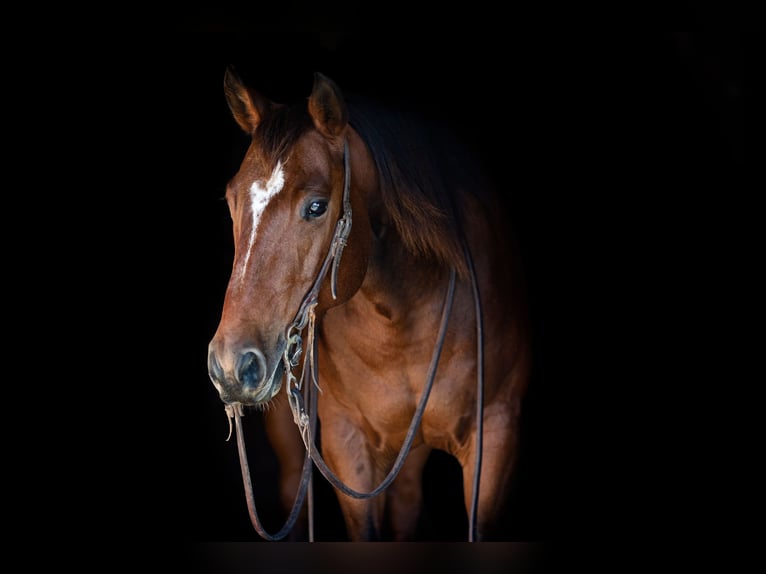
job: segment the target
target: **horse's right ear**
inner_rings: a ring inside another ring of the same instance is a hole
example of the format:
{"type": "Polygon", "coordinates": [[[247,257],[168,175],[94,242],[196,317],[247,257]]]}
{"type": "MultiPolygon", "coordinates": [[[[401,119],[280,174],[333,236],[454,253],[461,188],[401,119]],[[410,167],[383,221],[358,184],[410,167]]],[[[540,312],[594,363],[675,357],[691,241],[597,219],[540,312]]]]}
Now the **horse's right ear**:
{"type": "Polygon", "coordinates": [[[344,99],[339,88],[332,80],[317,71],[314,75],[314,82],[311,94],[308,100],[308,108],[314,124],[319,131],[329,137],[336,137],[342,134],[348,122],[348,113],[344,99]]]}
{"type": "Polygon", "coordinates": [[[248,134],[252,134],[262,119],[274,106],[272,102],[244,84],[233,66],[228,66],[225,72],[224,81],[224,92],[228,106],[237,124],[248,134]]]}

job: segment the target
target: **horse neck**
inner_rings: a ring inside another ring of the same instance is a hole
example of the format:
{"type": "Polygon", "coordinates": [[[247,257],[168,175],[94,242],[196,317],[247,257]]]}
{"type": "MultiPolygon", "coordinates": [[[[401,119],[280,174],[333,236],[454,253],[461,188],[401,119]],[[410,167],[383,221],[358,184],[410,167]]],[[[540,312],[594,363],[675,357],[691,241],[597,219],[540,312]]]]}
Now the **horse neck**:
{"type": "Polygon", "coordinates": [[[429,309],[436,303],[441,304],[449,278],[449,271],[425,260],[416,257],[405,249],[398,237],[392,229],[387,229],[382,238],[376,238],[366,275],[359,292],[348,302],[353,308],[382,315],[388,323],[406,319],[409,323],[416,319],[421,311],[426,318],[431,316],[429,309]]]}
{"type": "Polygon", "coordinates": [[[366,274],[359,290],[350,302],[354,306],[371,304],[394,314],[405,313],[412,314],[419,304],[426,304],[436,297],[440,302],[449,279],[449,270],[439,266],[423,257],[417,257],[406,249],[393,224],[389,222],[381,196],[377,174],[372,157],[356,131],[351,129],[348,134],[350,149],[350,163],[353,187],[359,190],[373,236],[373,243],[366,274]]]}

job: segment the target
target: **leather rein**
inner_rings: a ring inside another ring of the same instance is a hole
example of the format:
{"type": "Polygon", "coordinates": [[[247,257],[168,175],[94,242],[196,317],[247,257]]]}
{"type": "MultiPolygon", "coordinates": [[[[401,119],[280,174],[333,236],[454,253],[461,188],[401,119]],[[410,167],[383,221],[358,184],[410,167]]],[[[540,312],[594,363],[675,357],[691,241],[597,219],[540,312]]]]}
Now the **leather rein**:
{"type": "MultiPolygon", "coordinates": [[[[312,461],[332,485],[348,496],[359,499],[367,499],[379,495],[392,483],[401,469],[411,448],[430,394],[442,349],[454,297],[455,269],[451,269],[449,283],[442,309],[441,321],[427,376],[427,382],[399,453],[389,473],[377,487],[369,492],[359,492],[349,487],[328,467],[315,444],[317,417],[317,395],[312,386],[319,390],[315,327],[315,312],[321,287],[331,265],[331,291],[333,299],[337,299],[337,270],[351,230],[352,214],[350,199],[350,175],[348,143],[344,141],[344,171],[343,212],[338,221],[330,247],[312,287],[304,298],[298,312],[286,331],[286,343],[282,358],[287,385],[286,390],[295,423],[298,427],[306,450],[300,483],[293,506],[282,528],[275,534],[267,533],[257,514],[242,427],[243,405],[238,402],[225,404],[225,409],[231,429],[231,419],[235,424],[240,464],[251,523],[260,536],[269,541],[279,541],[291,532],[308,492],[309,541],[314,542],[313,516],[312,461]],[[302,332],[307,329],[307,353],[299,380],[291,371],[299,365],[303,347],[302,332]],[[307,413],[305,405],[307,401],[310,405],[307,413]]],[[[469,521],[469,542],[475,541],[476,513],[481,469],[483,422],[483,336],[482,315],[478,286],[471,256],[467,244],[463,242],[464,252],[470,273],[475,306],[477,338],[477,406],[476,461],[474,470],[472,500],[469,521]]]]}

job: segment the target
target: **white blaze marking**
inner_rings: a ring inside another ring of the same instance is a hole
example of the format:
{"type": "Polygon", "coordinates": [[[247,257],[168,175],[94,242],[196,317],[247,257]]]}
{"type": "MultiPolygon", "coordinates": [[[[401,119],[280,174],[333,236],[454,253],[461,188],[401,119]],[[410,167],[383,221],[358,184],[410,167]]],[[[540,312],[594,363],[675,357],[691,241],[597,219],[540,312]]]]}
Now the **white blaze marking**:
{"type": "Polygon", "coordinates": [[[265,183],[258,181],[253,182],[249,190],[251,206],[252,222],[248,245],[245,253],[245,257],[239,271],[239,280],[243,281],[252,249],[255,240],[260,219],[268,204],[273,197],[282,190],[284,183],[284,175],[281,162],[279,162],[271,176],[265,183]]]}

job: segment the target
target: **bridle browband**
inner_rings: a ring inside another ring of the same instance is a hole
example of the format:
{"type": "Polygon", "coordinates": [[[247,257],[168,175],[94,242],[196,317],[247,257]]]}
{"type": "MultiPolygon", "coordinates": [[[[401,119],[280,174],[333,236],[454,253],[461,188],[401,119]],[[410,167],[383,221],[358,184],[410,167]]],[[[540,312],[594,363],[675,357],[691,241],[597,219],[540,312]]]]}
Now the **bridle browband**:
{"type": "MultiPolygon", "coordinates": [[[[293,320],[286,330],[285,337],[286,341],[282,359],[287,382],[286,389],[295,424],[297,425],[306,449],[301,480],[293,506],[282,528],[275,534],[268,533],[261,523],[256,510],[243,434],[241,418],[244,414],[241,402],[227,403],[225,409],[229,420],[234,419],[236,430],[239,457],[250,518],[255,529],[265,540],[274,541],[283,539],[292,530],[308,491],[309,542],[313,542],[313,512],[312,461],[331,484],[348,496],[359,499],[371,498],[380,494],[392,483],[401,469],[411,448],[433,385],[452,307],[455,285],[455,270],[451,268],[449,283],[442,309],[439,331],[428,371],[426,385],[398,455],[389,473],[377,487],[369,492],[359,492],[346,485],[327,465],[314,443],[317,418],[317,397],[312,385],[321,392],[317,378],[318,373],[315,330],[316,320],[315,312],[322,284],[331,265],[331,292],[333,299],[337,299],[337,270],[351,230],[352,222],[352,210],[350,200],[350,175],[348,142],[344,139],[343,158],[344,171],[343,210],[337,222],[332,242],[313,284],[303,300],[293,320]],[[307,328],[307,351],[300,379],[296,378],[291,370],[300,364],[303,342],[301,334],[307,328]],[[308,414],[304,406],[307,400],[310,406],[308,414]]],[[[477,455],[474,472],[472,503],[469,519],[469,542],[475,541],[476,513],[481,467],[483,423],[483,337],[482,316],[478,286],[469,249],[464,240],[463,247],[471,278],[477,321],[477,424],[476,449],[477,455]]]]}

